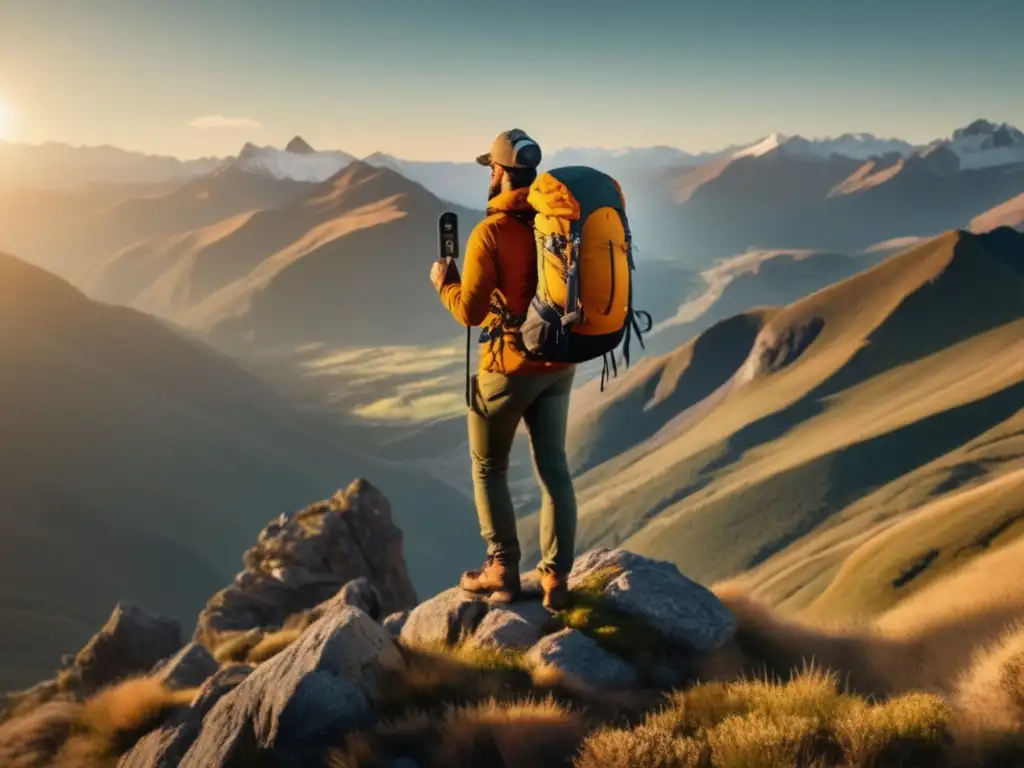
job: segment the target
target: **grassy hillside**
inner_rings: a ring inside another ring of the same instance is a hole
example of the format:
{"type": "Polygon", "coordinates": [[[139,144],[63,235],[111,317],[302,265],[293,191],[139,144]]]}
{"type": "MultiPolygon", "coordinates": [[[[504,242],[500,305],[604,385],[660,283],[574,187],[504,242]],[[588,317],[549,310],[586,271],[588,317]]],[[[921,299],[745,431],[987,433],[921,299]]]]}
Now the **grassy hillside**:
{"type": "MultiPolygon", "coordinates": [[[[1014,538],[1022,497],[1019,476],[1011,474],[1021,450],[1014,426],[1024,405],[1024,236],[1002,228],[982,237],[955,231],[905,251],[868,270],[784,308],[764,311],[719,324],[669,358],[649,362],[617,383],[578,424],[574,452],[579,469],[580,547],[618,542],[646,554],[673,560],[688,574],[709,583],[756,569],[742,579],[771,601],[836,615],[872,614],[891,605],[936,576],[1014,538]],[[983,489],[960,489],[983,480],[999,481],[983,489]]],[[[532,517],[522,535],[528,547],[535,540],[532,517]]]]}
{"type": "Polygon", "coordinates": [[[0,619],[8,629],[0,640],[0,658],[18,662],[0,665],[0,689],[40,679],[53,669],[61,654],[78,648],[121,598],[188,619],[208,596],[233,576],[253,531],[271,518],[327,496],[360,475],[386,489],[406,538],[405,549],[416,586],[425,595],[450,584],[466,561],[478,559],[478,539],[471,507],[464,497],[411,468],[375,462],[360,454],[360,438],[304,417],[229,360],[135,311],[91,302],[64,281],[7,255],[0,258],[0,433],[6,436],[0,455],[0,619]]]}
{"type": "Polygon", "coordinates": [[[981,233],[1003,226],[1014,227],[1018,229],[1024,228],[1024,193],[1021,193],[974,218],[970,224],[971,231],[981,233]]]}
{"type": "Polygon", "coordinates": [[[73,260],[55,259],[50,263],[55,270],[77,282],[92,277],[98,265],[93,260],[146,240],[165,238],[208,226],[248,211],[270,208],[285,204],[302,196],[313,186],[309,183],[249,174],[237,167],[229,165],[212,173],[188,181],[164,193],[134,197],[83,220],[78,227],[65,233],[59,244],[63,249],[63,255],[74,254],[73,260]]]}
{"type": "MultiPolygon", "coordinates": [[[[206,335],[221,347],[249,351],[278,347],[288,348],[315,342],[353,347],[436,342],[455,330],[427,285],[425,274],[436,251],[436,218],[447,206],[419,185],[386,168],[378,169],[357,161],[324,183],[308,187],[304,194],[258,211],[248,210],[201,229],[145,241],[109,255],[89,276],[87,285],[93,294],[163,316],[206,335]]],[[[458,208],[464,237],[481,214],[458,208]]],[[[252,184],[263,184],[267,180],[253,176],[252,184]]]]}

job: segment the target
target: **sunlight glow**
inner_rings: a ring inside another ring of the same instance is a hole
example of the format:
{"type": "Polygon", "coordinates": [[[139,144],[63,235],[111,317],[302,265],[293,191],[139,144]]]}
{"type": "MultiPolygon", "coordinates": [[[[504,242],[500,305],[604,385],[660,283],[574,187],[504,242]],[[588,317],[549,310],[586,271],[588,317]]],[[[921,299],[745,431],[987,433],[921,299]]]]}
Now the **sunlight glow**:
{"type": "Polygon", "coordinates": [[[0,96],[0,140],[3,140],[7,139],[10,126],[11,116],[11,111],[6,101],[0,96]]]}

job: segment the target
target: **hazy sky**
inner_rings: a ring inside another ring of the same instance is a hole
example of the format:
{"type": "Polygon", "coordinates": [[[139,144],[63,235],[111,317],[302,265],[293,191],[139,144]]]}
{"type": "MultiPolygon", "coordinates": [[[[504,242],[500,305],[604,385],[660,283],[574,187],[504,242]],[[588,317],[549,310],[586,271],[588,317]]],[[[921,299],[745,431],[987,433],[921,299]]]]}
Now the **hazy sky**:
{"type": "Polygon", "coordinates": [[[361,155],[380,150],[412,159],[467,159],[504,127],[523,127],[547,147],[671,144],[694,152],[752,140],[773,131],[818,136],[859,130],[925,142],[979,116],[1024,125],[1024,0],[587,0],[583,2],[454,0],[0,0],[0,99],[11,111],[8,139],[109,145],[188,157],[236,152],[245,141],[281,145],[297,133],[319,148],[337,148],[361,155]]]}

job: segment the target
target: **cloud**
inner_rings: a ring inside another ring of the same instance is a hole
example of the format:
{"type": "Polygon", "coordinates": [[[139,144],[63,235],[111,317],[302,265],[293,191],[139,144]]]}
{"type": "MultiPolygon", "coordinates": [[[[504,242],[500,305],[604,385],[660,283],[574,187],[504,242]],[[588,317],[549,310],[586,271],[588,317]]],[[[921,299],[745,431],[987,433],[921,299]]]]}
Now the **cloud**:
{"type": "Polygon", "coordinates": [[[243,117],[233,118],[220,115],[208,115],[195,118],[186,124],[190,127],[202,130],[225,129],[239,129],[243,128],[256,129],[262,127],[260,122],[251,118],[243,117]]]}

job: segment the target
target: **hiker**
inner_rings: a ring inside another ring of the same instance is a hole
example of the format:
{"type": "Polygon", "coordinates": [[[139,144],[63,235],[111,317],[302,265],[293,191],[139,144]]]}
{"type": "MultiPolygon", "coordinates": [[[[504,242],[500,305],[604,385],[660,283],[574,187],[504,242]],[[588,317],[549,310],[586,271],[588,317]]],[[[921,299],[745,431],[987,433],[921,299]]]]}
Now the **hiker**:
{"type": "Polygon", "coordinates": [[[543,498],[540,520],[541,561],[538,567],[544,606],[551,611],[563,610],[568,600],[567,575],[573,564],[577,506],[565,449],[569,404],[575,369],[574,363],[528,359],[508,328],[525,315],[537,289],[537,248],[533,226],[534,212],[527,199],[541,159],[541,147],[524,132],[515,128],[497,135],[490,151],[476,160],[491,171],[486,216],[469,235],[462,276],[451,259],[439,259],[429,273],[445,307],[463,326],[483,326],[483,345],[478,372],[470,389],[468,427],[475,501],[482,536],[487,544],[487,557],[483,567],[463,573],[459,585],[469,592],[489,594],[497,601],[514,600],[521,591],[519,565],[521,555],[514,508],[507,479],[511,447],[519,424],[525,421],[543,498]]]}

